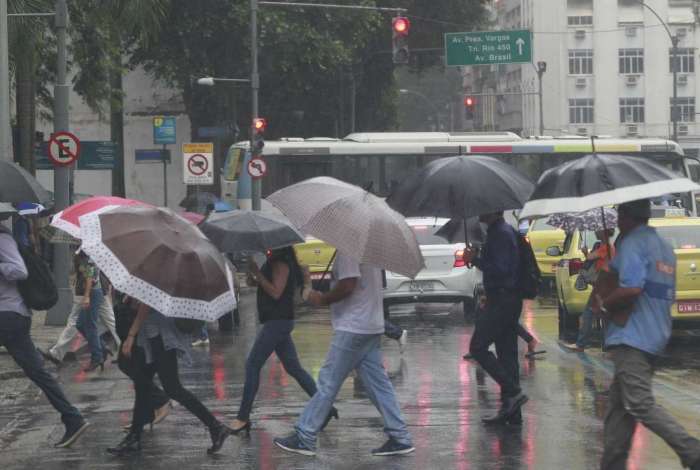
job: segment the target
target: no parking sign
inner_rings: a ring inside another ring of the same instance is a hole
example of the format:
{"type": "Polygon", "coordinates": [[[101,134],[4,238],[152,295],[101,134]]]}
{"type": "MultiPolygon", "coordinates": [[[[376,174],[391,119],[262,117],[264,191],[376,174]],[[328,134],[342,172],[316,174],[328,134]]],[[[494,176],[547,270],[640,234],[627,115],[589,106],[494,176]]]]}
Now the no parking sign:
{"type": "Polygon", "coordinates": [[[214,174],[213,161],[213,143],[187,143],[183,145],[183,179],[185,184],[190,185],[208,185],[214,183],[213,172],[214,174]]]}

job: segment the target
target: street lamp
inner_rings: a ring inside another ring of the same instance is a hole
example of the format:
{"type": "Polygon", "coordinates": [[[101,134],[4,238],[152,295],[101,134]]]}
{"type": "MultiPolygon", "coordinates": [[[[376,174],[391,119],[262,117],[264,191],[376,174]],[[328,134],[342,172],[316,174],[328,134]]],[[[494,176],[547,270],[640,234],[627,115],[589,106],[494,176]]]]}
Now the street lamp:
{"type": "Polygon", "coordinates": [[[197,79],[197,84],[203,86],[214,86],[217,82],[228,83],[249,83],[251,79],[239,79],[229,78],[207,77],[204,77],[197,79]]]}
{"type": "Polygon", "coordinates": [[[538,78],[538,90],[539,112],[539,135],[542,136],[544,135],[544,123],[543,100],[543,87],[542,78],[545,72],[546,72],[547,64],[545,61],[538,61],[537,64],[536,70],[538,78]]]}
{"type": "Polygon", "coordinates": [[[409,94],[417,96],[424,100],[433,111],[435,118],[436,122],[437,130],[441,129],[439,112],[436,106],[423,94],[419,92],[413,90],[405,89],[400,89],[398,93],[406,95],[409,94]]]}

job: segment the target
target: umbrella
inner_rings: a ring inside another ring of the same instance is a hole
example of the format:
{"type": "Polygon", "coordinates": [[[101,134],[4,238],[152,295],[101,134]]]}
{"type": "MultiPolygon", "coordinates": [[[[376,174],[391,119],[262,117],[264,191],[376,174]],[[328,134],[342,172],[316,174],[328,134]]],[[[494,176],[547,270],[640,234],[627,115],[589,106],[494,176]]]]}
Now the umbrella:
{"type": "MultiPolygon", "coordinates": [[[[451,219],[438,230],[435,234],[447,240],[451,243],[463,242],[467,241],[464,234],[464,219],[451,219]]],[[[482,244],[486,241],[486,234],[477,217],[472,217],[467,220],[466,226],[467,228],[468,241],[473,243],[482,244]]]]}
{"type": "Polygon", "coordinates": [[[223,252],[251,251],[258,252],[264,252],[268,249],[273,249],[304,242],[306,238],[299,232],[285,216],[254,211],[238,210],[219,214],[212,214],[200,227],[203,233],[223,252]]]}
{"type": "Polygon", "coordinates": [[[217,196],[209,192],[195,192],[185,197],[179,204],[179,206],[184,208],[189,211],[204,211],[210,205],[214,205],[220,200],[217,196]]]}
{"type": "Polygon", "coordinates": [[[81,217],[82,248],[110,280],[116,289],[145,303],[167,316],[212,321],[233,310],[236,306],[233,284],[233,272],[228,262],[215,246],[192,224],[167,209],[133,206],[127,206],[89,214],[81,217]]]}
{"type": "Polygon", "coordinates": [[[202,215],[194,212],[179,212],[178,215],[191,223],[195,225],[199,225],[205,218],[206,217],[202,215]]]}
{"type": "Polygon", "coordinates": [[[550,216],[547,221],[548,225],[561,229],[568,233],[572,233],[576,230],[597,231],[613,228],[617,226],[617,211],[612,208],[599,208],[579,213],[575,213],[555,214],[550,216]]]}
{"type": "Polygon", "coordinates": [[[7,161],[0,161],[0,201],[12,203],[31,202],[46,204],[51,201],[51,196],[38,182],[33,176],[24,169],[18,165],[7,161]]]}
{"type": "Polygon", "coordinates": [[[636,200],[657,197],[670,193],[681,193],[700,190],[700,185],[646,158],[611,154],[592,154],[563,164],[550,169],[542,174],[529,201],[525,205],[520,215],[521,218],[529,218],[559,213],[580,212],[599,207],[614,205],[636,200]]]}
{"type": "Polygon", "coordinates": [[[16,203],[17,212],[21,215],[37,215],[47,209],[42,204],[27,202],[22,202],[17,204],[16,203]]]}
{"type": "Polygon", "coordinates": [[[214,207],[214,211],[217,212],[226,212],[231,211],[234,209],[232,205],[225,201],[219,201],[215,202],[214,207]]]}
{"type": "Polygon", "coordinates": [[[76,238],[81,238],[81,229],[79,220],[81,216],[97,211],[103,211],[120,206],[148,206],[147,204],[137,200],[108,196],[94,196],[72,205],[57,214],[52,218],[51,225],[64,231],[76,238]]]}
{"type": "Polygon", "coordinates": [[[425,265],[415,235],[406,222],[404,217],[390,208],[385,201],[358,187],[329,177],[317,177],[284,188],[270,195],[267,199],[278,207],[302,232],[308,233],[334,246],[340,251],[361,263],[369,264],[413,278],[425,265]]]}
{"type": "Polygon", "coordinates": [[[17,211],[11,204],[7,203],[0,202],[0,216],[6,216],[11,215],[17,213],[17,211]]]}
{"type": "Polygon", "coordinates": [[[407,217],[414,216],[429,216],[456,218],[466,218],[482,214],[521,208],[531,194],[533,186],[526,176],[510,165],[493,157],[475,155],[440,158],[423,167],[401,183],[392,193],[386,201],[390,206],[407,217]]]}
{"type": "Polygon", "coordinates": [[[39,230],[39,235],[50,243],[80,245],[80,240],[57,228],[49,225],[44,227],[39,230]]]}

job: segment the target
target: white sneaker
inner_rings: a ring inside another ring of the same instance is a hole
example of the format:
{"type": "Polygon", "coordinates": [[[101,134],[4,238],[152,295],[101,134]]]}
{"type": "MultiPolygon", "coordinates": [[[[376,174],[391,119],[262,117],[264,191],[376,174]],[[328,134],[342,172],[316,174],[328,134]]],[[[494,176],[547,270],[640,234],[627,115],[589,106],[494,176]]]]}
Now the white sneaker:
{"type": "Polygon", "coordinates": [[[210,343],[209,339],[198,339],[191,343],[193,347],[204,346],[208,346],[210,343]]]}
{"type": "Polygon", "coordinates": [[[407,342],[407,330],[404,329],[398,341],[399,342],[400,352],[402,355],[407,342]]]}

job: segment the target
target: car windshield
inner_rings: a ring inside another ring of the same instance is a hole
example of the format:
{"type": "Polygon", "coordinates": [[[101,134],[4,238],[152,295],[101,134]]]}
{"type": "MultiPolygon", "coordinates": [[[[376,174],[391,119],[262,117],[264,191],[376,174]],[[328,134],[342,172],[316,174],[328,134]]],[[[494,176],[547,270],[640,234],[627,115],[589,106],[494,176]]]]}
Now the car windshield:
{"type": "Polygon", "coordinates": [[[674,249],[695,249],[700,248],[700,231],[697,226],[665,226],[661,227],[657,227],[656,229],[660,236],[671,244],[674,249]]]}
{"type": "Polygon", "coordinates": [[[446,239],[434,234],[443,226],[439,225],[431,224],[429,225],[411,225],[411,227],[414,232],[416,236],[417,241],[419,245],[439,245],[448,244],[448,241],[446,239]]]}

